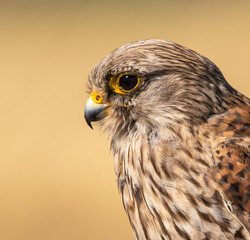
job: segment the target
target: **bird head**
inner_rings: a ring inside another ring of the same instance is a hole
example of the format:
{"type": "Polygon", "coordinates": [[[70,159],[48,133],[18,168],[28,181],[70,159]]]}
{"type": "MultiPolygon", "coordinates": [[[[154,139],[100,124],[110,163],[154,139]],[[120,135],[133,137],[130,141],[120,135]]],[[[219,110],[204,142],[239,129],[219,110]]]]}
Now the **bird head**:
{"type": "Polygon", "coordinates": [[[85,107],[85,119],[91,128],[91,121],[100,121],[101,125],[113,135],[120,135],[130,133],[137,133],[139,129],[141,134],[146,134],[153,129],[168,128],[172,128],[179,124],[186,124],[198,125],[205,121],[210,115],[221,112],[228,106],[227,97],[234,92],[234,89],[227,83],[219,69],[210,60],[194,51],[172,42],[162,40],[150,39],[131,43],[123,46],[115,50],[98,62],[91,72],[89,78],[89,88],[91,93],[85,107]]]}

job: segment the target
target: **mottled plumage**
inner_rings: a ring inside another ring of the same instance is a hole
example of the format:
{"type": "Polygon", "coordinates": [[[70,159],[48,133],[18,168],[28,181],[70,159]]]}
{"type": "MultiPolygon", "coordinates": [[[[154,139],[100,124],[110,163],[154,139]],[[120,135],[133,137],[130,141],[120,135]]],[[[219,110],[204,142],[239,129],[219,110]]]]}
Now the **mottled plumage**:
{"type": "Polygon", "coordinates": [[[219,69],[207,58],[189,49],[174,43],[162,40],[146,40],[125,45],[110,53],[95,66],[89,77],[89,88],[93,91],[86,105],[85,116],[87,122],[91,127],[91,121],[99,120],[101,125],[108,133],[111,140],[111,149],[114,155],[115,169],[119,190],[125,210],[128,216],[136,239],[162,239],[214,239],[250,239],[249,215],[250,211],[249,191],[250,131],[250,100],[238,92],[227,83],[219,69]]]}

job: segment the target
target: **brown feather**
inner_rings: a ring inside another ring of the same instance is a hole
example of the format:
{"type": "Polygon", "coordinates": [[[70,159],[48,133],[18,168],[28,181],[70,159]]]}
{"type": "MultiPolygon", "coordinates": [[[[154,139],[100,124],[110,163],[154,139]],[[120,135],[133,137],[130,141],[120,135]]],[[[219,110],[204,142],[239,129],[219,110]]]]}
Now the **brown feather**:
{"type": "Polygon", "coordinates": [[[214,175],[219,188],[223,193],[226,202],[231,205],[233,211],[244,224],[246,228],[250,231],[249,219],[250,213],[250,151],[249,147],[250,143],[250,108],[243,106],[243,108],[237,107],[230,109],[225,113],[220,116],[217,116],[209,120],[209,122],[214,130],[213,133],[215,165],[214,170],[214,175]]]}

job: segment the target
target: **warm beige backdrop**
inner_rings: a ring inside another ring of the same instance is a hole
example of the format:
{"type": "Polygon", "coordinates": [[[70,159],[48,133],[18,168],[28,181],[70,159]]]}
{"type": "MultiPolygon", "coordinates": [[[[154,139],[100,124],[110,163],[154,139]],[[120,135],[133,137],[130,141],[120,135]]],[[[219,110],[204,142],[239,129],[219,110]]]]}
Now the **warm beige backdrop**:
{"type": "Polygon", "coordinates": [[[126,240],[133,239],[130,227],[117,192],[115,176],[113,172],[113,160],[109,152],[109,143],[96,127],[94,132],[86,125],[83,119],[84,104],[87,98],[85,90],[88,73],[97,61],[113,49],[130,41],[148,38],[161,38],[174,41],[194,49],[207,56],[217,64],[231,84],[250,97],[250,1],[198,1],[165,0],[155,1],[137,0],[89,2],[70,0],[0,0],[0,104],[1,108],[0,127],[0,240],[94,240],[98,239],[111,240],[126,240]]]}

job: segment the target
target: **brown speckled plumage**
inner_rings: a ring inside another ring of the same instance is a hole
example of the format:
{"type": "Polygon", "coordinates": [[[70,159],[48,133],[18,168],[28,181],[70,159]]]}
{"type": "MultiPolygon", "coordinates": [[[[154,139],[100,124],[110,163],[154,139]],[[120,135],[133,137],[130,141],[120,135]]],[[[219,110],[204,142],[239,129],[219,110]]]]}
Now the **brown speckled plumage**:
{"type": "Polygon", "coordinates": [[[249,215],[250,211],[249,191],[250,129],[250,100],[238,92],[227,83],[219,69],[208,59],[192,50],[171,42],[160,40],[146,40],[129,44],[117,49],[108,55],[97,64],[92,71],[89,78],[89,88],[101,94],[104,102],[109,105],[106,110],[107,116],[100,121],[101,125],[108,133],[111,139],[111,147],[114,157],[118,186],[124,207],[128,216],[136,239],[172,239],[204,239],[222,240],[231,239],[250,239],[249,215]],[[122,72],[137,74],[141,80],[140,85],[133,91],[126,94],[119,94],[112,92],[108,83],[111,76],[122,72]]]}

